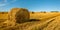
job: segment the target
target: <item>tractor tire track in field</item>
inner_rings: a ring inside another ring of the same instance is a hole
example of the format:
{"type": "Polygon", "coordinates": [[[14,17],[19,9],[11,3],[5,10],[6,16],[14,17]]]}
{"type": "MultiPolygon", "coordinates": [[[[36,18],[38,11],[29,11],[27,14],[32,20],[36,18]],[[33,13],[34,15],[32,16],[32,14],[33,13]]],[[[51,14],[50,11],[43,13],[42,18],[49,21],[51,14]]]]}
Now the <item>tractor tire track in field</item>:
{"type": "Polygon", "coordinates": [[[49,23],[53,22],[55,19],[56,18],[51,18],[53,19],[50,19],[46,21],[37,23],[37,24],[30,27],[28,27],[34,29],[38,28],[40,28],[36,30],[42,30],[46,27],[47,27],[49,23]],[[37,28],[35,28],[35,27],[36,27],[37,28]]]}
{"type": "Polygon", "coordinates": [[[45,20],[47,21],[38,21],[26,22],[21,24],[17,24],[16,26],[9,28],[11,27],[6,28],[2,28],[6,30],[12,29],[19,30],[60,30],[60,16],[56,16],[50,19],[45,20]]]}
{"type": "Polygon", "coordinates": [[[48,26],[43,29],[43,30],[60,30],[59,28],[60,28],[60,16],[56,17],[54,21],[49,23],[48,26]],[[58,28],[59,27],[59,28],[58,28]]]}
{"type": "Polygon", "coordinates": [[[59,30],[60,26],[59,28],[60,23],[59,25],[60,21],[59,23],[60,19],[59,20],[60,16],[55,16],[55,17],[45,21],[41,22],[39,21],[35,22],[31,22],[20,24],[22,25],[18,27],[20,27],[20,30],[56,30],[58,28],[59,30]],[[57,28],[57,26],[58,26],[58,27],[57,28]]]}
{"type": "Polygon", "coordinates": [[[29,29],[36,29],[36,30],[54,30],[57,27],[57,25],[60,25],[59,23],[60,23],[59,21],[60,21],[59,17],[60,18],[60,16],[58,16],[43,22],[40,22],[40,24],[37,23],[37,25],[33,25],[33,26],[29,27],[29,29]],[[36,29],[37,27],[38,29],[36,29]],[[59,20],[58,19],[59,19],[59,20]]]}

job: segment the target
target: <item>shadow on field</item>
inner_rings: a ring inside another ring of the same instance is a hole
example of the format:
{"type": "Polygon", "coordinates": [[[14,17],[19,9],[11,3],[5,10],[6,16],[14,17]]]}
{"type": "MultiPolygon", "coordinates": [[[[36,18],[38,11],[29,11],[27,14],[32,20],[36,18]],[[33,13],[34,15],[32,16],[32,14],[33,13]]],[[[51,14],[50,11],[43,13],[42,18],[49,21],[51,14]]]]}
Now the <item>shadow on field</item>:
{"type": "Polygon", "coordinates": [[[21,22],[17,21],[15,22],[20,24],[21,23],[32,22],[36,22],[41,20],[38,19],[30,19],[28,20],[23,21],[21,22]]]}
{"type": "Polygon", "coordinates": [[[29,22],[36,21],[41,21],[38,19],[30,19],[29,22]]]}

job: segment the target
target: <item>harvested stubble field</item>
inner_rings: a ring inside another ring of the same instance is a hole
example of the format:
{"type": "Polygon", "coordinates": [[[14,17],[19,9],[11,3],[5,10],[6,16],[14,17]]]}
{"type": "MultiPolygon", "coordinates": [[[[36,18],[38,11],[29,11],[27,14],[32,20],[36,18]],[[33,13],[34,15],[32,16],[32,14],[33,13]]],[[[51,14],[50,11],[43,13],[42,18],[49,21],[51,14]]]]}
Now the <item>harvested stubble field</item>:
{"type": "Polygon", "coordinates": [[[30,21],[29,22],[24,22],[25,23],[18,24],[12,27],[9,26],[8,27],[5,27],[5,24],[2,23],[8,19],[8,13],[4,13],[4,14],[0,13],[0,22],[2,22],[0,23],[0,30],[60,30],[60,12],[56,13],[55,12],[52,13],[52,12],[41,13],[41,12],[34,12],[33,14],[30,12],[30,21]],[[1,27],[2,25],[3,27],[1,27]],[[2,24],[3,24],[3,25],[2,24]]]}

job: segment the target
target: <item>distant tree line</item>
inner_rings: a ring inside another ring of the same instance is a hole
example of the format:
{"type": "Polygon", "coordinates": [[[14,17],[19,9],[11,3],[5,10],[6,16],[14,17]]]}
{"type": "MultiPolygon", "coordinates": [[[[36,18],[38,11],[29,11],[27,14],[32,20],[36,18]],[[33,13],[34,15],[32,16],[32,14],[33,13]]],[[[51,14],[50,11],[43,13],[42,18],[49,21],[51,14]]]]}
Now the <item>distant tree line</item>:
{"type": "Polygon", "coordinates": [[[60,12],[58,11],[50,11],[53,12],[60,12]]]}
{"type": "Polygon", "coordinates": [[[46,13],[46,11],[41,11],[41,13],[46,13]]]}
{"type": "Polygon", "coordinates": [[[36,13],[32,11],[32,14],[36,13]]]}
{"type": "Polygon", "coordinates": [[[0,14],[7,14],[9,12],[0,12],[0,14]]]}
{"type": "MultiPolygon", "coordinates": [[[[40,11],[40,13],[46,13],[46,11],[40,11]]],[[[53,12],[57,12],[56,13],[60,11],[49,11],[53,13],[53,12]]],[[[34,14],[36,12],[33,11],[30,13],[34,14]]]]}

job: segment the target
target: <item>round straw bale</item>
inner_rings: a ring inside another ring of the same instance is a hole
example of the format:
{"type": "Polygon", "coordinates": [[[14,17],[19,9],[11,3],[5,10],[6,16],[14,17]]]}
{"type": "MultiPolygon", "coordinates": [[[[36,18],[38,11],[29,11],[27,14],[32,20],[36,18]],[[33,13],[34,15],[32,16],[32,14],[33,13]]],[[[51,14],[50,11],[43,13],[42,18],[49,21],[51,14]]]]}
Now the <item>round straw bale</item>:
{"type": "Polygon", "coordinates": [[[21,23],[29,20],[29,11],[27,9],[21,8],[12,8],[10,12],[9,13],[9,20],[13,21],[13,20],[17,22],[17,23],[21,23]]]}

